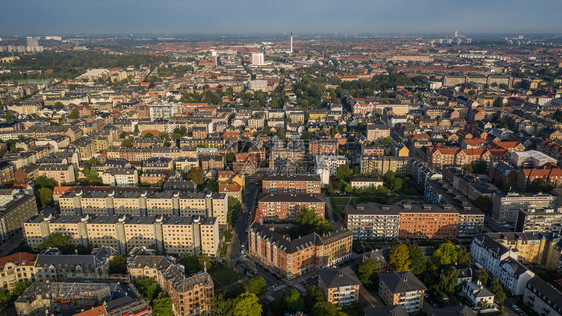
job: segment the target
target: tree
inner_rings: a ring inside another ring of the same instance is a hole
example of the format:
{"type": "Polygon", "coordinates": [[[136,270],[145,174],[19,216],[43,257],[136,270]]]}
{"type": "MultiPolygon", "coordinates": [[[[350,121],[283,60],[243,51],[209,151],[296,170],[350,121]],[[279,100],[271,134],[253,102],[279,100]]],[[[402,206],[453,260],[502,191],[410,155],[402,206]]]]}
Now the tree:
{"type": "Polygon", "coordinates": [[[349,165],[345,164],[338,166],[336,170],[336,179],[340,180],[344,180],[349,178],[351,175],[351,171],[349,167],[349,165]]]}
{"type": "Polygon", "coordinates": [[[386,137],[381,139],[376,143],[379,145],[384,146],[392,144],[393,140],[391,137],[386,137]]]}
{"type": "Polygon", "coordinates": [[[54,107],[56,111],[57,109],[57,111],[62,109],[64,108],[64,104],[62,102],[58,101],[56,103],[55,101],[54,107]]]}
{"type": "Polygon", "coordinates": [[[323,301],[324,302],[319,302],[314,305],[312,309],[312,316],[339,316],[339,312],[337,307],[333,304],[329,302],[323,301]]]}
{"type": "Polygon", "coordinates": [[[489,288],[491,292],[495,295],[495,299],[497,303],[501,305],[505,299],[506,295],[502,286],[497,278],[492,278],[489,284],[489,288]]]}
{"type": "Polygon", "coordinates": [[[304,309],[304,301],[298,290],[297,290],[293,288],[290,292],[286,293],[283,298],[285,305],[289,311],[294,312],[303,311],[304,309]]]}
{"type": "Polygon", "coordinates": [[[137,280],[134,285],[145,299],[151,302],[155,299],[160,291],[160,289],[156,281],[152,279],[144,277],[137,280]]]}
{"type": "Polygon", "coordinates": [[[6,121],[10,121],[14,119],[15,117],[12,111],[7,111],[5,117],[6,121]]]}
{"type": "Polygon", "coordinates": [[[74,247],[72,244],[72,237],[65,235],[61,232],[57,232],[50,235],[47,239],[37,246],[37,249],[40,251],[53,247],[57,248],[63,252],[67,253],[71,253],[74,251],[74,247]]]}
{"type": "Polygon", "coordinates": [[[186,275],[191,275],[200,271],[201,271],[202,268],[198,259],[196,256],[188,253],[184,253],[179,257],[178,262],[184,266],[186,275]]]}
{"type": "Polygon", "coordinates": [[[443,266],[452,264],[457,262],[458,256],[458,250],[456,246],[450,241],[446,241],[439,246],[437,250],[435,250],[432,256],[432,261],[438,266],[443,266]]]}
{"type": "Polygon", "coordinates": [[[549,192],[553,189],[552,185],[547,182],[544,178],[537,178],[539,179],[534,179],[530,184],[527,189],[527,191],[532,192],[549,192]]]}
{"type": "Polygon", "coordinates": [[[482,195],[475,199],[474,204],[474,206],[483,211],[488,211],[492,209],[493,205],[493,203],[489,196],[482,195]]]}
{"type": "Polygon", "coordinates": [[[150,138],[154,137],[154,134],[149,132],[147,132],[144,136],[144,138],[150,138]]]}
{"type": "Polygon", "coordinates": [[[266,286],[266,280],[261,276],[255,276],[250,279],[246,287],[246,289],[248,292],[256,294],[258,296],[262,294],[263,293],[266,286]]]}
{"type": "Polygon", "coordinates": [[[305,298],[305,309],[307,312],[311,312],[314,305],[320,302],[324,302],[325,300],[323,292],[318,286],[312,285],[314,286],[309,286],[306,291],[305,298]]]}
{"type": "Polygon", "coordinates": [[[38,191],[39,195],[39,199],[42,206],[45,207],[53,202],[53,192],[51,189],[44,187],[46,188],[40,188],[38,191]]]}
{"type": "Polygon", "coordinates": [[[91,166],[98,165],[101,163],[98,159],[94,158],[92,158],[88,160],[88,164],[91,166]]]}
{"type": "Polygon", "coordinates": [[[389,263],[396,272],[408,271],[411,262],[409,258],[409,253],[408,246],[404,244],[397,244],[390,250],[389,255],[389,263]]]}
{"type": "Polygon", "coordinates": [[[44,176],[40,176],[36,178],[35,182],[35,186],[38,188],[48,188],[52,190],[53,188],[57,186],[57,182],[53,179],[51,178],[47,178],[44,176]]]}
{"type": "Polygon", "coordinates": [[[0,307],[5,307],[10,300],[11,297],[10,296],[8,292],[2,289],[0,289],[0,307]]]}
{"type": "Polygon", "coordinates": [[[192,180],[194,182],[199,185],[202,185],[205,181],[202,168],[198,167],[192,167],[188,172],[186,175],[186,179],[188,180],[192,180]]]}
{"type": "Polygon", "coordinates": [[[73,119],[78,119],[79,117],[79,111],[75,108],[73,109],[72,109],[69,115],[69,118],[75,120],[73,119]]]}
{"type": "Polygon", "coordinates": [[[362,284],[363,284],[368,287],[374,284],[374,280],[378,273],[378,262],[373,258],[369,258],[362,264],[358,267],[357,271],[357,275],[362,284]]]}
{"type": "Polygon", "coordinates": [[[31,283],[30,281],[21,281],[17,283],[16,283],[12,291],[11,295],[13,299],[15,299],[21,295],[23,293],[26,288],[28,288],[31,283]]]}
{"type": "Polygon", "coordinates": [[[466,268],[470,267],[471,263],[470,254],[466,249],[467,248],[461,248],[458,252],[457,266],[460,268],[466,268]]]}
{"type": "Polygon", "coordinates": [[[153,313],[154,315],[163,316],[173,316],[174,314],[172,303],[171,299],[168,296],[161,292],[162,293],[159,293],[157,298],[152,301],[153,313]]]}
{"type": "Polygon", "coordinates": [[[240,294],[237,298],[233,300],[232,304],[232,308],[228,311],[227,315],[232,316],[260,316],[262,313],[262,307],[258,301],[258,297],[252,293],[247,292],[240,294]]]}
{"type": "Polygon", "coordinates": [[[126,275],[127,273],[127,262],[125,257],[121,255],[116,255],[111,259],[109,269],[109,273],[114,274],[119,274],[126,275]]]}
{"type": "Polygon", "coordinates": [[[479,268],[481,269],[477,269],[474,274],[473,281],[476,281],[480,280],[483,285],[486,285],[488,281],[488,275],[487,271],[483,268],[479,268]]]}
{"type": "Polygon", "coordinates": [[[502,107],[503,105],[503,98],[501,97],[499,97],[495,99],[492,105],[495,107],[502,107]]]}
{"type": "Polygon", "coordinates": [[[133,143],[132,143],[131,139],[127,138],[125,139],[121,142],[121,147],[127,148],[131,148],[133,147],[133,143]]]}
{"type": "Polygon", "coordinates": [[[442,272],[441,277],[438,284],[438,288],[439,290],[448,294],[453,293],[458,280],[458,276],[459,274],[457,269],[453,266],[449,266],[442,272]]]}
{"type": "Polygon", "coordinates": [[[411,272],[415,274],[416,275],[421,275],[426,269],[427,264],[427,260],[424,254],[422,249],[416,244],[411,244],[408,246],[409,254],[409,258],[411,262],[410,268],[411,272]]]}

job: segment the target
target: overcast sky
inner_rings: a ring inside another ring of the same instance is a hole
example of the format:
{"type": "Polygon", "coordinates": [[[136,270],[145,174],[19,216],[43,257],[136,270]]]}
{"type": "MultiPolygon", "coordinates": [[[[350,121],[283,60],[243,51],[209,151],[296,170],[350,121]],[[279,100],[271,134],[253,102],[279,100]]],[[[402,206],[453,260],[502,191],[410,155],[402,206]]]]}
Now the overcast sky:
{"type": "Polygon", "coordinates": [[[81,0],[0,0],[0,34],[12,35],[43,34],[59,35],[78,34],[127,34],[131,33],[176,34],[210,33],[214,34],[281,33],[292,31],[296,33],[384,33],[407,34],[430,33],[451,33],[457,30],[462,33],[562,33],[562,0],[320,0],[81,0]]]}

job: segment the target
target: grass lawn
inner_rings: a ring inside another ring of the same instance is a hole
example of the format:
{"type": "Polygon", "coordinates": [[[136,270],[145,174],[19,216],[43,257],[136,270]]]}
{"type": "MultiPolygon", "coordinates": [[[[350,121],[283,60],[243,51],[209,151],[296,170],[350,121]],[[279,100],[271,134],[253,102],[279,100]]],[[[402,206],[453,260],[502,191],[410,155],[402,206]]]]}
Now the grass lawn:
{"type": "Polygon", "coordinates": [[[351,197],[332,197],[331,199],[331,203],[333,208],[335,220],[344,219],[344,213],[345,207],[350,200],[351,197]]]}
{"type": "Polygon", "coordinates": [[[216,285],[220,287],[228,285],[235,282],[241,278],[241,277],[234,269],[227,265],[219,262],[214,262],[212,266],[208,271],[216,285]]]}
{"type": "Polygon", "coordinates": [[[347,203],[351,197],[332,197],[331,200],[332,204],[337,204],[346,205],[347,203]]]}

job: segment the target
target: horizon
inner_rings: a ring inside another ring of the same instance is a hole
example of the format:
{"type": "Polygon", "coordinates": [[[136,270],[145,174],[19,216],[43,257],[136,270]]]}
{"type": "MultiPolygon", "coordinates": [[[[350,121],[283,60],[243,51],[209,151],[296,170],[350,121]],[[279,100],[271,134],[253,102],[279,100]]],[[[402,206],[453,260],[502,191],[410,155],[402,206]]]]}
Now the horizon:
{"type": "Polygon", "coordinates": [[[11,36],[16,35],[114,35],[145,34],[176,36],[196,35],[235,35],[256,34],[265,35],[289,33],[292,29],[295,35],[342,34],[381,34],[414,35],[450,34],[457,30],[461,34],[499,34],[558,35],[562,29],[562,20],[558,17],[562,9],[562,1],[542,0],[533,2],[498,0],[490,2],[478,0],[472,1],[423,0],[417,1],[398,0],[390,3],[380,0],[356,0],[346,4],[331,0],[322,2],[314,0],[299,2],[292,0],[282,3],[269,1],[261,2],[246,0],[236,3],[220,0],[214,2],[167,0],[157,3],[145,0],[122,0],[115,2],[104,0],[90,2],[82,0],[64,0],[50,1],[32,0],[26,1],[6,0],[0,15],[0,33],[11,36]]]}

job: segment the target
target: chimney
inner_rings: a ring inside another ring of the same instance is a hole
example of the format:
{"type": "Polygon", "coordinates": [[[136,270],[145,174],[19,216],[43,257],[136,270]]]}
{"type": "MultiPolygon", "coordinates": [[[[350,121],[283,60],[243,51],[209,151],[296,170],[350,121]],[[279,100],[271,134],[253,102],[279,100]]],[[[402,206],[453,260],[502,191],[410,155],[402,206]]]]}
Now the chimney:
{"type": "Polygon", "coordinates": [[[408,273],[404,273],[403,277],[401,278],[403,278],[403,282],[407,282],[408,281],[407,274],[408,273]]]}
{"type": "Polygon", "coordinates": [[[343,277],[343,271],[341,270],[338,271],[338,276],[341,277],[343,277]]]}
{"type": "Polygon", "coordinates": [[[290,52],[292,55],[293,51],[293,32],[291,32],[290,39],[290,52]]]}

